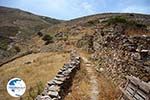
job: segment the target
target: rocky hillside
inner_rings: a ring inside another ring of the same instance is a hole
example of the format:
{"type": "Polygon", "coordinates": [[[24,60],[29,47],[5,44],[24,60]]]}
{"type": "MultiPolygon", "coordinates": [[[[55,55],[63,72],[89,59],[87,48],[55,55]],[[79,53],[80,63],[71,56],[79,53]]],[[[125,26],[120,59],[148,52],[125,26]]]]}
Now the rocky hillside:
{"type": "MultiPolygon", "coordinates": [[[[28,43],[26,44],[26,41],[31,39],[34,34],[44,28],[49,27],[55,24],[62,22],[62,21],[50,18],[44,16],[40,16],[18,9],[4,7],[0,7],[0,42],[0,59],[3,59],[11,56],[16,54],[16,53],[21,51],[21,49],[23,49],[19,46],[23,45],[19,43],[23,43],[24,47],[23,48],[27,48],[24,46],[28,44],[28,43]]],[[[32,45],[31,41],[30,42],[32,45]]]]}
{"type": "Polygon", "coordinates": [[[150,40],[150,16],[148,15],[134,14],[113,14],[109,13],[111,14],[102,14],[90,16],[85,17],[73,20],[57,25],[55,25],[47,29],[42,30],[42,32],[50,35],[55,41],[56,39],[58,44],[60,40],[61,42],[59,43],[63,43],[64,48],[70,45],[72,45],[82,49],[90,53],[91,53],[91,58],[95,63],[97,66],[97,70],[101,73],[105,73],[105,74],[116,82],[121,82],[121,80],[125,78],[126,75],[133,75],[142,79],[145,81],[149,81],[150,79],[150,45],[149,46],[150,40]]]}
{"type": "Polygon", "coordinates": [[[81,58],[81,68],[75,77],[72,81],[71,91],[69,91],[69,95],[65,95],[65,100],[89,100],[89,98],[96,100],[116,100],[119,96],[120,92],[118,88],[118,84],[123,83],[126,75],[132,75],[141,79],[147,82],[150,82],[150,15],[133,14],[123,13],[125,14],[117,13],[99,14],[80,18],[68,21],[61,21],[45,17],[35,15],[28,12],[22,11],[17,9],[13,9],[2,7],[0,7],[0,23],[1,21],[0,30],[0,70],[3,84],[0,88],[3,95],[0,96],[3,100],[11,98],[6,92],[4,86],[11,77],[16,75],[21,77],[27,82],[28,88],[26,93],[23,98],[27,98],[32,100],[43,91],[43,85],[39,84],[39,82],[43,82],[45,84],[50,79],[52,79],[68,58],[69,53],[73,50],[77,51],[81,58]]]}
{"type": "Polygon", "coordinates": [[[120,82],[127,75],[132,75],[136,76],[145,81],[150,81],[150,44],[149,46],[150,40],[150,15],[135,14],[131,14],[125,13],[126,14],[116,13],[100,14],[89,16],[84,17],[60,23],[61,22],[54,19],[50,19],[46,17],[37,16],[30,13],[15,9],[12,9],[1,7],[1,12],[4,13],[0,15],[1,19],[0,20],[2,24],[0,26],[2,30],[0,35],[1,41],[1,52],[0,57],[1,59],[5,57],[7,58],[10,57],[10,53],[15,55],[16,54],[11,52],[19,52],[23,50],[21,49],[28,48],[24,50],[31,50],[41,52],[63,51],[67,51],[73,47],[81,48],[91,54],[91,60],[97,65],[96,68],[98,72],[106,74],[108,76],[116,82],[120,82]],[[12,45],[6,45],[10,43],[12,45]],[[15,41],[15,45],[13,41],[15,41]],[[24,38],[27,37],[27,39],[24,38]]]}
{"type": "Polygon", "coordinates": [[[0,19],[0,24],[1,22],[0,29],[1,35],[8,36],[14,36],[18,33],[19,34],[29,35],[34,33],[35,32],[47,27],[52,26],[52,25],[60,23],[61,21],[54,19],[42,16],[40,16],[24,11],[23,11],[19,9],[9,8],[4,7],[0,7],[0,14],[1,12],[0,19]]]}

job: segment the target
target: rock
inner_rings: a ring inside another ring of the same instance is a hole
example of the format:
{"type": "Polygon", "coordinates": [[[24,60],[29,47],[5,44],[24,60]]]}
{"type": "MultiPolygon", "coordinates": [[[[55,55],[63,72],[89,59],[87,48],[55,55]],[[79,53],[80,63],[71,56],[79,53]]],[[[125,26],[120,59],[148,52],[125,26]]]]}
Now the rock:
{"type": "Polygon", "coordinates": [[[53,79],[60,81],[65,81],[66,79],[66,77],[58,77],[60,78],[56,77],[53,79]]]}
{"type": "Polygon", "coordinates": [[[49,91],[48,94],[51,98],[58,97],[59,97],[59,93],[55,91],[49,91]]]}
{"type": "Polygon", "coordinates": [[[104,71],[104,68],[100,68],[99,71],[102,72],[104,71]]]}
{"type": "Polygon", "coordinates": [[[38,95],[36,98],[36,100],[54,100],[48,96],[42,96],[38,95]]]}
{"type": "Polygon", "coordinates": [[[49,89],[47,90],[51,91],[55,91],[59,92],[60,91],[60,87],[56,85],[53,85],[47,88],[49,89]]]}
{"type": "Polygon", "coordinates": [[[141,55],[138,53],[132,53],[131,56],[133,59],[134,60],[135,59],[136,60],[140,60],[141,59],[141,55]]]}
{"type": "Polygon", "coordinates": [[[53,81],[49,81],[48,84],[50,86],[55,84],[56,83],[52,80],[53,81]]]}
{"type": "Polygon", "coordinates": [[[33,62],[30,61],[28,61],[23,64],[31,64],[33,62]]]}
{"type": "Polygon", "coordinates": [[[57,74],[56,77],[65,77],[65,76],[61,74],[57,74]]]}
{"type": "Polygon", "coordinates": [[[64,82],[60,81],[54,79],[53,82],[58,85],[62,85],[63,83],[64,82]]]}

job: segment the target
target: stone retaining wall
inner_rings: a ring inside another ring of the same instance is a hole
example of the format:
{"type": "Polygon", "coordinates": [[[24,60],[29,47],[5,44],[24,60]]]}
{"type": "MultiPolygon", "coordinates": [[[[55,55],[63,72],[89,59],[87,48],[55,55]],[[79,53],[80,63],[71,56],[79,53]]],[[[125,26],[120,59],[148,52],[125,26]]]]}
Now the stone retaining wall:
{"type": "Polygon", "coordinates": [[[15,60],[22,57],[33,53],[37,53],[38,52],[31,51],[27,51],[25,52],[21,52],[14,56],[8,59],[7,60],[0,63],[0,67],[3,66],[3,65],[13,61],[14,60],[15,60]]]}
{"type": "Polygon", "coordinates": [[[70,86],[72,85],[72,81],[74,76],[76,72],[76,71],[80,69],[80,57],[76,56],[71,56],[71,58],[69,62],[70,63],[64,64],[64,65],[62,69],[60,69],[56,76],[55,75],[54,79],[48,82],[44,90],[41,94],[42,95],[38,95],[35,100],[62,100],[69,91],[70,86]]]}

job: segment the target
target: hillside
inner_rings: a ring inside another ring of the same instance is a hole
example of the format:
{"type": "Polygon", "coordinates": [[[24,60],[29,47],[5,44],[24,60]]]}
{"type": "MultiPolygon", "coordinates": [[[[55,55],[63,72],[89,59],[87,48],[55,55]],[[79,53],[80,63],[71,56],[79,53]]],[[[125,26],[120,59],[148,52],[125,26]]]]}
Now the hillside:
{"type": "MultiPolygon", "coordinates": [[[[39,16],[25,11],[23,11],[19,9],[9,8],[0,6],[0,40],[0,59],[2,59],[4,57],[8,58],[7,57],[17,54],[15,53],[22,51],[20,50],[21,48],[17,45],[21,45],[20,44],[22,41],[23,43],[32,38],[33,34],[34,36],[36,32],[37,32],[44,28],[49,27],[53,26],[52,25],[60,23],[62,21],[54,19],[43,16],[39,16]]],[[[26,45],[25,43],[24,45],[26,45]]],[[[25,48],[27,48],[26,46],[25,48]]]]}
{"type": "Polygon", "coordinates": [[[64,42],[65,46],[72,45],[76,47],[80,48],[90,53],[91,55],[91,59],[95,62],[97,67],[97,71],[99,71],[103,70],[107,76],[108,76],[116,82],[121,82],[120,80],[125,79],[123,78],[127,75],[131,75],[136,76],[145,81],[149,81],[150,79],[149,74],[150,76],[150,67],[149,69],[150,60],[149,62],[150,57],[149,53],[150,47],[149,43],[150,43],[150,15],[134,14],[108,13],[110,14],[101,14],[89,16],[69,21],[68,22],[57,25],[55,25],[47,29],[42,30],[43,32],[52,35],[55,40],[64,42]]]}
{"type": "MultiPolygon", "coordinates": [[[[50,91],[43,91],[45,84],[52,79],[56,79],[60,81],[58,77],[54,77],[58,71],[63,71],[62,66],[68,65],[66,61],[70,59],[69,56],[73,50],[81,59],[80,67],[74,75],[73,79],[69,80],[70,84],[64,84],[71,87],[65,91],[66,87],[63,88],[64,92],[63,96],[64,100],[116,100],[120,95],[119,85],[125,82],[128,75],[137,77],[146,82],[150,81],[150,23],[150,15],[137,14],[127,13],[112,13],[92,15],[79,18],[67,21],[60,21],[39,16],[27,12],[21,11],[16,9],[2,8],[1,12],[5,13],[4,14],[1,20],[2,24],[0,27],[4,27],[1,33],[7,32],[4,34],[0,35],[1,40],[1,50],[0,59],[11,58],[0,67],[0,75],[4,76],[1,80],[2,85],[0,89],[2,99],[15,100],[23,99],[24,100],[34,100],[40,93],[44,92],[41,97],[46,98],[50,91]],[[15,75],[24,79],[28,86],[27,90],[23,97],[17,99],[13,99],[8,95],[4,86],[6,85],[8,80],[12,77],[17,77],[13,75],[15,75]],[[9,16],[10,12],[14,16],[9,16]],[[15,15],[19,13],[19,17],[15,15]],[[9,56],[11,52],[13,55],[9,56]],[[10,30],[8,30],[8,25],[10,30]],[[7,9],[6,11],[3,9],[7,9]],[[12,30],[14,33],[13,35],[12,30]]],[[[50,95],[54,98],[58,96],[57,93],[52,93],[47,97],[51,100],[50,95]]],[[[65,77],[61,77],[62,81],[65,77]]],[[[39,96],[39,100],[41,100],[39,96]]]]}
{"type": "Polygon", "coordinates": [[[0,24],[1,22],[0,29],[1,35],[6,34],[3,36],[14,36],[18,33],[19,34],[29,35],[34,33],[35,32],[40,30],[40,29],[52,26],[52,25],[60,23],[61,21],[54,19],[42,16],[40,16],[33,14],[29,12],[23,11],[19,9],[9,8],[4,7],[0,7],[0,14],[1,12],[0,19],[0,24]]]}

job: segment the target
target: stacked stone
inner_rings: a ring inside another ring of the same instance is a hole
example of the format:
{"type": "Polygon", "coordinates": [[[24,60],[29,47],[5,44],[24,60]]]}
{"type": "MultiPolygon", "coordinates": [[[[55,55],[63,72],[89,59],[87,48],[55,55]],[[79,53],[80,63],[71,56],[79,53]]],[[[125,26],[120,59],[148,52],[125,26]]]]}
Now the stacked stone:
{"type": "Polygon", "coordinates": [[[55,76],[53,80],[49,81],[46,86],[46,87],[42,93],[36,97],[36,100],[62,100],[66,94],[67,92],[68,94],[69,89],[72,84],[72,80],[76,72],[76,71],[80,69],[80,57],[75,57],[71,58],[71,59],[68,64],[64,64],[63,68],[59,70],[59,71],[56,76],[55,76]]]}

